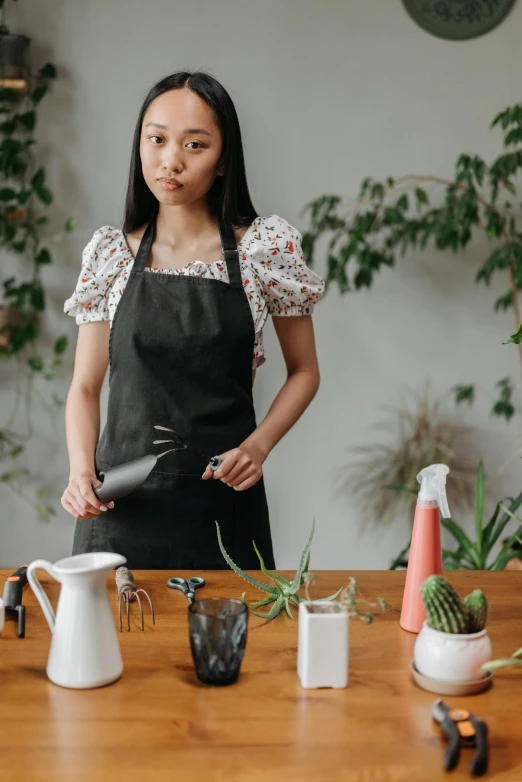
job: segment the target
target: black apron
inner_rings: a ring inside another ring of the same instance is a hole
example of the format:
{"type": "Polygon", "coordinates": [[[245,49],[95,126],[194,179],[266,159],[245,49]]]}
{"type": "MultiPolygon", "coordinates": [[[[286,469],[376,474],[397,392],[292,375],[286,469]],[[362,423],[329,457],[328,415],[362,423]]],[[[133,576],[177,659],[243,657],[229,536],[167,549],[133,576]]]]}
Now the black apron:
{"type": "MultiPolygon", "coordinates": [[[[109,392],[107,421],[95,451],[96,473],[151,453],[160,454],[173,445],[152,445],[155,439],[168,439],[170,434],[154,429],[157,424],[173,429],[189,447],[209,457],[239,446],[257,427],[252,394],[252,365],[255,331],[251,309],[242,283],[238,251],[232,226],[218,221],[229,282],[190,275],[144,271],[156,233],[156,219],[154,215],[143,235],[131,273],[116,310],[109,337],[109,392]]],[[[72,554],[107,550],[125,555],[129,569],[225,569],[229,567],[219,548],[215,521],[218,521],[225,550],[240,567],[247,569],[260,569],[252,542],[254,541],[268,568],[275,568],[266,495],[263,475],[255,486],[239,491],[214,478],[201,480],[207,464],[203,458],[187,451],[178,451],[162,457],[141,488],[115,502],[115,507],[90,520],[77,519],[72,554]]]]}

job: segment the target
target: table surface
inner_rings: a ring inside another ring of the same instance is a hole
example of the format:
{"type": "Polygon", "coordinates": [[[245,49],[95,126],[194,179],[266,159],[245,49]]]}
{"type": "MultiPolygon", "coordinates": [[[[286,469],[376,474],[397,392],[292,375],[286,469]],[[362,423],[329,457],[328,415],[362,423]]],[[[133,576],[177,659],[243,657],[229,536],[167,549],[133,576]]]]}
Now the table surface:
{"type": "MultiPolygon", "coordinates": [[[[348,582],[350,574],[358,579],[362,597],[373,600],[382,595],[392,606],[369,626],[356,618],[351,618],[349,686],[345,689],[302,689],[296,672],[298,623],[283,613],[270,622],[250,615],[246,653],[238,683],[222,688],[204,685],[196,679],[188,638],[187,599],[165,585],[171,575],[204,575],[207,586],[196,595],[240,597],[245,588],[249,601],[262,596],[230,570],[200,572],[134,571],[137,585],[149,590],[157,616],[154,627],[147,612],[145,630],[141,632],[136,604],[132,604],[131,632],[118,633],[124,665],[123,677],[109,686],[88,690],[70,690],[51,683],[45,674],[51,631],[29,586],[25,588],[26,638],[17,639],[15,621],[6,621],[0,642],[0,671],[2,715],[0,778],[3,782],[67,782],[194,780],[249,780],[382,782],[401,780],[416,782],[448,779],[441,765],[446,743],[431,716],[431,705],[438,696],[420,689],[413,682],[408,669],[416,636],[399,628],[399,616],[406,571],[317,571],[312,597],[324,597],[348,582]]],[[[471,710],[488,722],[490,736],[490,765],[484,778],[514,782],[522,780],[522,670],[516,666],[496,671],[489,691],[473,696],[444,699],[447,704],[471,710]]],[[[445,574],[462,596],[477,587],[483,588],[489,600],[488,630],[495,658],[506,657],[522,646],[522,572],[452,571],[445,574]]],[[[42,570],[38,575],[55,609],[60,585],[42,570]]],[[[468,765],[473,749],[464,749],[452,780],[469,779],[468,765]]],[[[108,587],[116,623],[117,605],[115,581],[109,576],[108,587]]],[[[0,570],[1,584],[12,571],[0,570]]],[[[289,578],[293,572],[277,571],[289,578]]],[[[263,580],[261,573],[248,571],[263,580]]]]}

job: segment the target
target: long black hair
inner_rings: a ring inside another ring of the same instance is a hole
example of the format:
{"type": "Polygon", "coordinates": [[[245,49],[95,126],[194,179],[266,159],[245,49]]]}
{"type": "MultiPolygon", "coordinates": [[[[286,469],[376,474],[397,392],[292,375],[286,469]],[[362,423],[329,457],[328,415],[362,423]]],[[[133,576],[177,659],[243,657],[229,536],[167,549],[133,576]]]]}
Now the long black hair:
{"type": "Polygon", "coordinates": [[[134,134],[131,159],[124,210],[123,233],[129,233],[150,220],[159,211],[159,202],[146,184],[142,171],[140,153],[140,142],[143,119],[151,102],[160,95],[171,90],[187,88],[200,96],[212,110],[222,135],[223,143],[222,158],[224,162],[224,174],[217,177],[207,194],[208,203],[212,214],[237,227],[249,225],[258,216],[252,203],[247,184],[240,126],[234,104],[225,88],[211,75],[204,72],[179,71],[162,79],[151,88],[144,101],[139,114],[134,134]]]}

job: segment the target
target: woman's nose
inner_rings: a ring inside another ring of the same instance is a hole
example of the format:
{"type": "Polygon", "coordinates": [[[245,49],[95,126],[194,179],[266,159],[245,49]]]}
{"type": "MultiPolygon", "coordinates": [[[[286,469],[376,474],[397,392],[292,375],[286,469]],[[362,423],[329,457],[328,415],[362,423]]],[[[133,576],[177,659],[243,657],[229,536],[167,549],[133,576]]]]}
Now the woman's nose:
{"type": "Polygon", "coordinates": [[[164,158],[164,167],[173,172],[179,172],[183,167],[183,153],[182,149],[174,145],[169,148],[171,149],[166,148],[164,158]]]}

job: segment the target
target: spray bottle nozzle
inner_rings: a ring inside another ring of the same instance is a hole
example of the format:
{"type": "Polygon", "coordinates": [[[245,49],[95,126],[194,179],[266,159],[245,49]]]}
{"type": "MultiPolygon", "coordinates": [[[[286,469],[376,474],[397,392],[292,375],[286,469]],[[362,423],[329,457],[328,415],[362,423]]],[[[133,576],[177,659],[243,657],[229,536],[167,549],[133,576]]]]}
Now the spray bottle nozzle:
{"type": "Polygon", "coordinates": [[[421,484],[421,488],[419,492],[419,500],[437,501],[441,514],[445,518],[449,518],[450,514],[446,492],[446,477],[449,472],[449,466],[442,464],[433,464],[421,470],[417,476],[417,481],[421,484]]]}

